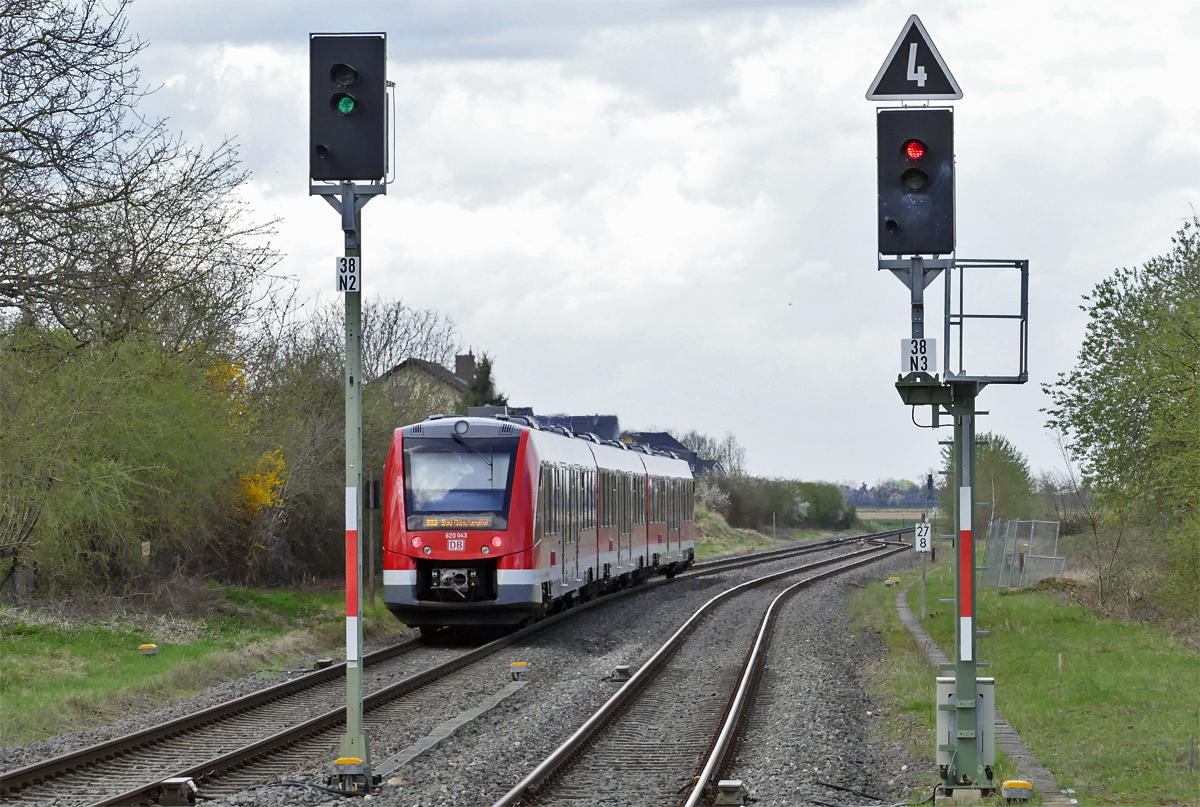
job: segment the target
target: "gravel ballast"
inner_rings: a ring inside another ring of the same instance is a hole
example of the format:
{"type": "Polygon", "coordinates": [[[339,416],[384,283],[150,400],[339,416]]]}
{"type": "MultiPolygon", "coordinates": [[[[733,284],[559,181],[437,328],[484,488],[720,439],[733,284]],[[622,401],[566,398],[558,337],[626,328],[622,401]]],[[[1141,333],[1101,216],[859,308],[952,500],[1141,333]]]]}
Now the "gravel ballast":
{"type": "MultiPolygon", "coordinates": [[[[680,580],[591,609],[453,675],[411,708],[381,710],[368,717],[373,759],[380,761],[423,737],[438,724],[476,706],[508,683],[510,662],[527,661],[530,684],[393,774],[402,784],[388,785],[370,800],[398,805],[491,804],[569,735],[617,689],[606,679],[617,664],[640,665],[695,609],[728,585],[782,569],[809,563],[823,555],[812,555],[702,578],[680,580]]],[[[784,791],[827,797],[826,789],[816,790],[794,772],[798,754],[810,754],[814,762],[798,765],[821,773],[812,777],[879,794],[898,787],[899,761],[893,748],[863,748],[862,738],[869,737],[871,703],[862,677],[854,674],[854,665],[883,650],[862,640],[851,645],[840,578],[799,593],[781,615],[779,631],[761,692],[773,704],[766,719],[755,716],[742,755],[754,746],[755,763],[744,776],[763,804],[801,803],[784,791]],[[860,760],[861,775],[824,779],[827,769],[840,760],[860,760]],[[836,671],[840,685],[805,689],[804,681],[836,671]],[[789,667],[809,671],[802,676],[779,676],[774,658],[789,667]],[[787,720],[779,702],[798,703],[806,708],[787,720]],[[795,726],[808,724],[803,732],[817,739],[797,744],[795,726]],[[819,619],[794,618],[803,602],[819,619]],[[791,649],[803,658],[780,657],[791,649]]],[[[125,719],[99,729],[50,739],[5,752],[4,768],[62,753],[234,697],[275,682],[253,676],[217,686],[190,700],[125,719]]],[[[268,787],[221,797],[210,804],[318,804],[332,801],[331,795],[298,787],[268,787]]],[[[322,783],[330,772],[332,743],[327,742],[279,777],[322,783]]],[[[906,554],[848,573],[849,579],[876,579],[908,561],[906,554]]]]}
{"type": "Polygon", "coordinates": [[[911,554],[903,553],[896,557],[818,584],[795,594],[781,611],[753,712],[729,778],[741,780],[758,807],[808,804],[810,799],[841,803],[864,803],[864,798],[828,786],[834,785],[885,800],[916,784],[917,763],[904,746],[873,738],[873,727],[882,706],[868,691],[869,664],[885,652],[881,637],[868,630],[852,636],[844,599],[847,591],[911,564],[911,554]]]}

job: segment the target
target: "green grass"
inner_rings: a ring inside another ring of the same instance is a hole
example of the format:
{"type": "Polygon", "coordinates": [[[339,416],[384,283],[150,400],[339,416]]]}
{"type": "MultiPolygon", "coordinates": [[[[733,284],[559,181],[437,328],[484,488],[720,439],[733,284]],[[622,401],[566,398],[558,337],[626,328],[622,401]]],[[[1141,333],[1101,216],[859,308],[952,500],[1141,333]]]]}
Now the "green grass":
{"type": "MultiPolygon", "coordinates": [[[[1200,801],[1200,773],[1187,771],[1188,734],[1200,734],[1200,655],[1164,632],[1146,625],[1096,617],[1093,611],[1050,590],[1003,592],[982,589],[977,598],[978,628],[993,633],[978,640],[980,660],[993,663],[989,672],[997,678],[997,706],[1025,739],[1042,765],[1054,773],[1061,787],[1074,787],[1080,804],[1194,804],[1200,801]],[[1058,679],[1058,653],[1063,653],[1063,680],[1058,679]]],[[[953,648],[953,606],[937,604],[938,599],[953,597],[952,574],[930,576],[927,598],[931,614],[924,624],[943,649],[953,648]]],[[[919,586],[909,592],[909,606],[919,615],[919,586]]]]}
{"type": "Polygon", "coordinates": [[[721,516],[698,508],[695,513],[696,543],[696,558],[701,559],[725,554],[750,552],[777,546],[783,542],[773,542],[768,535],[763,535],[754,531],[737,530],[729,526],[721,516]]]}
{"type": "MultiPolygon", "coordinates": [[[[295,658],[338,652],[344,643],[343,592],[308,594],[295,592],[226,588],[208,592],[212,599],[207,616],[175,619],[149,617],[61,620],[30,610],[0,609],[0,746],[7,747],[64,732],[104,723],[133,711],[192,695],[217,681],[259,670],[274,669],[295,658]],[[137,647],[145,642],[159,645],[156,656],[140,656],[137,647]]],[[[364,626],[369,634],[386,634],[402,628],[380,603],[367,612],[364,626]]]]}
{"type": "MultiPolygon", "coordinates": [[[[923,773],[919,774],[917,786],[902,795],[909,800],[918,801],[927,797],[939,780],[935,756],[935,730],[936,712],[935,683],[936,671],[900,621],[895,609],[896,587],[886,587],[881,579],[851,593],[848,603],[854,631],[876,631],[887,646],[886,655],[871,670],[871,691],[883,697],[885,709],[880,718],[882,734],[890,740],[906,745],[911,755],[923,763],[923,773]]],[[[1017,775],[1017,766],[999,748],[993,772],[999,782],[1017,775]]],[[[919,576],[919,572],[911,572],[902,576],[905,582],[919,576]]],[[[996,798],[986,802],[1001,804],[1003,800],[996,798]]],[[[919,614],[919,589],[917,607],[919,614]]]]}
{"type": "MultiPolygon", "coordinates": [[[[730,527],[721,515],[697,508],[695,515],[696,539],[696,558],[701,559],[723,555],[745,553],[776,548],[792,542],[821,540],[841,533],[825,530],[779,528],[776,539],[771,538],[770,531],[737,529],[730,527]]],[[[862,529],[854,529],[843,534],[860,534],[862,529]]]]}

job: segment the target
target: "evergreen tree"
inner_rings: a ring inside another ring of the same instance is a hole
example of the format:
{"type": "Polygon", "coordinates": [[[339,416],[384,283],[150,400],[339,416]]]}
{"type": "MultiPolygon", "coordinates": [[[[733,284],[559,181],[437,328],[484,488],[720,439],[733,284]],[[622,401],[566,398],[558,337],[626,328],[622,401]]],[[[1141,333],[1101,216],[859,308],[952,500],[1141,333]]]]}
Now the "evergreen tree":
{"type": "Polygon", "coordinates": [[[497,391],[492,375],[492,359],[487,354],[483,354],[472,379],[469,383],[466,396],[468,406],[484,406],[489,405],[504,406],[508,404],[507,396],[497,391]]]}

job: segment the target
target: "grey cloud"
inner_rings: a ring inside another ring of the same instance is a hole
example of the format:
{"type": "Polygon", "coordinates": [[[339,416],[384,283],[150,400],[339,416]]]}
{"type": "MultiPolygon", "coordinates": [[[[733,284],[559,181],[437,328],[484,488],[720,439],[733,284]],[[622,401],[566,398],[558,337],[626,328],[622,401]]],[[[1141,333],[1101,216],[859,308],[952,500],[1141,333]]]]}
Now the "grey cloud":
{"type": "Polygon", "coordinates": [[[1072,88],[1079,89],[1094,86],[1096,73],[1124,70],[1146,67],[1158,67],[1165,64],[1165,58],[1161,52],[1131,48],[1122,48],[1100,54],[1086,53],[1077,53],[1046,64],[1045,69],[1048,77],[1063,77],[1072,88]]]}

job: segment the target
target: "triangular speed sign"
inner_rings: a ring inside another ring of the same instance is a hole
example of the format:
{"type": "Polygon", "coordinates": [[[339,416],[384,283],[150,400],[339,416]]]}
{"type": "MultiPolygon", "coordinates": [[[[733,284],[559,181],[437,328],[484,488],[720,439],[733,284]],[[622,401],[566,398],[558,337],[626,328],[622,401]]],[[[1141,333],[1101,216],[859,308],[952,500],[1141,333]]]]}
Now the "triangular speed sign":
{"type": "Polygon", "coordinates": [[[962,98],[962,92],[918,17],[913,14],[906,23],[868,91],[866,98],[873,101],[912,100],[950,100],[962,98]]]}

